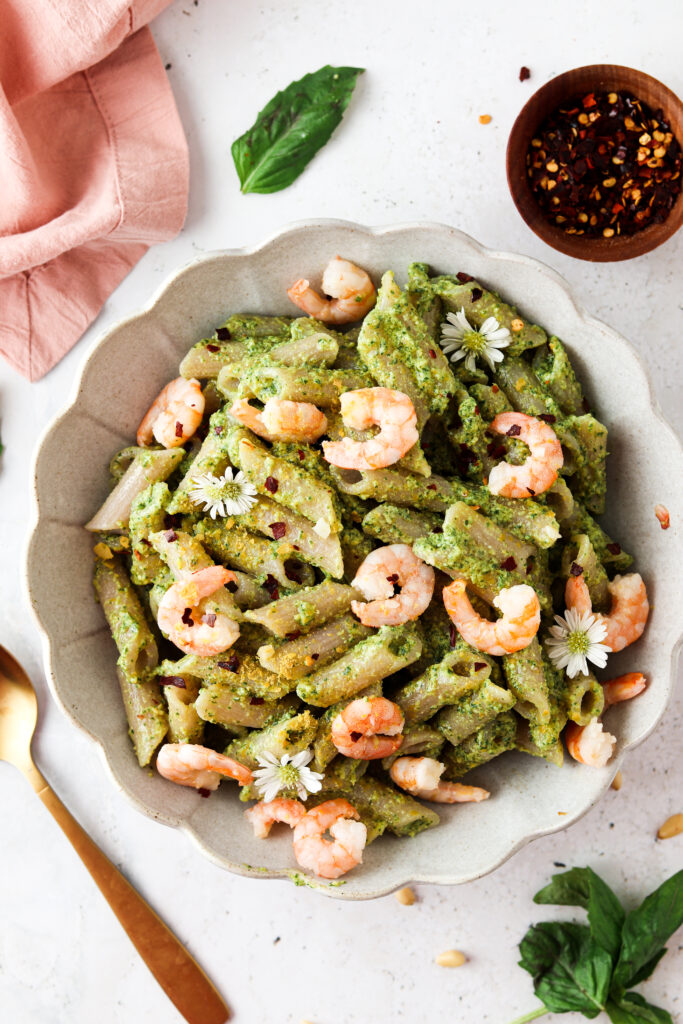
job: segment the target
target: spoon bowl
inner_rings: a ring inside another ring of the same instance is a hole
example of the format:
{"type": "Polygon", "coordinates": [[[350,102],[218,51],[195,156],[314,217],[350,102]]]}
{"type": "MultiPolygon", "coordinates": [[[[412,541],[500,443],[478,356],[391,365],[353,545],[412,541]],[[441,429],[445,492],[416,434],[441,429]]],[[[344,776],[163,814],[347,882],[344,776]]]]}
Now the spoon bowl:
{"type": "Polygon", "coordinates": [[[6,649],[0,645],[0,759],[10,763],[24,772],[30,771],[33,767],[30,750],[30,746],[37,720],[38,710],[36,694],[28,676],[22,667],[6,649]]]}
{"type": "Polygon", "coordinates": [[[190,1024],[222,1024],[230,1018],[230,1012],[209,979],[179,941],[75,820],[34,765],[31,754],[31,742],[38,716],[37,696],[28,675],[16,659],[0,644],[0,760],[11,763],[23,773],[41,800],[60,826],[85,865],[151,972],[179,1011],[190,1024]]]}

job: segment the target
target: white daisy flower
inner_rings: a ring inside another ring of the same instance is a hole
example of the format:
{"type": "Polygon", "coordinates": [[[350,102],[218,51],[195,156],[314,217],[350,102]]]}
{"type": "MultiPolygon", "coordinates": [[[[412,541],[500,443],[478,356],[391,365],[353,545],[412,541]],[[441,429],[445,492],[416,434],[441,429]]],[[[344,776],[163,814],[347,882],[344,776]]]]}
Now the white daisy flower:
{"type": "Polygon", "coordinates": [[[501,327],[497,319],[489,316],[477,330],[467,320],[463,307],[455,314],[448,312],[447,321],[442,327],[441,347],[453,363],[465,358],[465,367],[470,371],[474,371],[476,358],[481,358],[487,363],[491,370],[495,370],[495,364],[502,361],[504,357],[499,350],[505,348],[510,344],[511,336],[507,328],[501,327]]]}
{"type": "Polygon", "coordinates": [[[610,648],[602,643],[607,633],[607,626],[590,612],[579,613],[576,609],[567,609],[564,617],[554,616],[556,624],[550,628],[551,637],[545,640],[548,653],[556,668],[565,669],[568,677],[573,678],[580,673],[585,675],[589,674],[588,661],[601,668],[605,667],[610,648]]]}
{"type": "Polygon", "coordinates": [[[209,512],[214,520],[218,514],[223,517],[239,515],[249,510],[256,500],[257,491],[254,485],[244,477],[244,473],[240,470],[233,476],[233,469],[229,467],[221,477],[206,473],[192,479],[192,487],[189,492],[190,499],[194,505],[204,505],[204,512],[209,512]]]}
{"type": "Polygon", "coordinates": [[[309,794],[318,792],[322,786],[323,775],[306,767],[313,757],[312,750],[306,749],[292,756],[285,753],[279,760],[274,754],[267,752],[256,757],[261,767],[253,772],[256,787],[266,802],[273,800],[281,791],[295,791],[301,800],[306,800],[309,794]]]}

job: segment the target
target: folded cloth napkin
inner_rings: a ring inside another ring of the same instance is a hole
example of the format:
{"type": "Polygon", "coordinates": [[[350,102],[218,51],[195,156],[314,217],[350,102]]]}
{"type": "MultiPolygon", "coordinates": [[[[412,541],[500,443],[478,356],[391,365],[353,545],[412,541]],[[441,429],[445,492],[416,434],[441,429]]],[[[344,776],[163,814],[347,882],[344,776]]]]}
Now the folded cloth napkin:
{"type": "Polygon", "coordinates": [[[175,236],[182,226],[187,208],[188,158],[186,141],[164,68],[147,24],[170,0],[0,0],[0,351],[18,371],[33,380],[43,376],[71,348],[98,313],[105,300],[152,244],[175,236]]]}

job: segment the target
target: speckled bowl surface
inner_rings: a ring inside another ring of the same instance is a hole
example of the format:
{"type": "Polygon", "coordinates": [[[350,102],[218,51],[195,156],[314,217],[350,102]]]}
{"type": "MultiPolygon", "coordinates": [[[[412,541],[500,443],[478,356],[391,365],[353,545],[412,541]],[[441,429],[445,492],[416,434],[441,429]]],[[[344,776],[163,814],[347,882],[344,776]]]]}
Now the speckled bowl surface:
{"type": "Polygon", "coordinates": [[[669,530],[662,531],[652,511],[656,501],[680,511],[683,474],[683,453],[674,434],[660,416],[638,356],[622,337],[583,311],[558,273],[527,257],[490,251],[455,229],[430,223],[373,229],[335,220],[302,223],[280,232],[255,249],[217,252],[195,260],[172,277],[145,309],[109,330],[88,355],[70,405],[45,433],[35,461],[35,525],[28,551],[28,589],[43,635],[45,667],[55,699],[68,717],[98,743],[115,782],[141,811],[165,824],[183,828],[211,860],[237,873],[260,878],[291,877],[300,882],[288,833],[256,840],[244,821],[235,786],[226,784],[208,800],[138,767],[129,738],[115,672],[116,651],[92,589],[92,538],[83,528],[108,491],[108,462],[115,451],[132,442],[138,422],[161,387],[174,376],[183,353],[234,311],[292,314],[285,291],[295,278],[306,276],[317,282],[325,261],[338,252],[370,270],[375,277],[392,267],[402,283],[410,260],[427,261],[436,272],[466,271],[517,304],[523,314],[560,336],[567,345],[591,405],[610,429],[607,530],[636,556],[636,567],[646,580],[653,608],[648,628],[638,645],[610,658],[610,676],[635,668],[646,673],[652,684],[636,701],[609,710],[605,724],[619,738],[612,764],[596,771],[567,759],[562,769],[522,754],[507,754],[472,773],[472,780],[491,789],[491,799],[481,805],[438,807],[443,824],[408,841],[384,835],[367,849],[362,865],[334,885],[304,879],[333,897],[351,899],[374,898],[410,881],[461,884],[493,870],[531,839],[566,827],[587,811],[605,792],[626,750],[645,739],[665,712],[672,686],[680,628],[681,539],[676,515],[669,530]]]}

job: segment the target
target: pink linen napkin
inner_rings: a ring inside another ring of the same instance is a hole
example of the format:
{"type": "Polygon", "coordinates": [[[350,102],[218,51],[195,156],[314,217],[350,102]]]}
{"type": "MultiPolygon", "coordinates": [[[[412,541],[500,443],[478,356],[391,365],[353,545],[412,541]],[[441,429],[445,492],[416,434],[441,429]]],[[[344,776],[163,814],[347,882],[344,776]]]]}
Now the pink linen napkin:
{"type": "Polygon", "coordinates": [[[18,371],[32,380],[42,377],[74,345],[117,285],[153,243],[175,237],[185,220],[188,186],[188,151],[172,92],[147,22],[169,3],[163,0],[0,0],[0,351],[18,371]]]}

